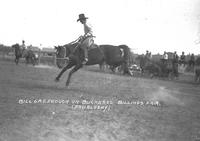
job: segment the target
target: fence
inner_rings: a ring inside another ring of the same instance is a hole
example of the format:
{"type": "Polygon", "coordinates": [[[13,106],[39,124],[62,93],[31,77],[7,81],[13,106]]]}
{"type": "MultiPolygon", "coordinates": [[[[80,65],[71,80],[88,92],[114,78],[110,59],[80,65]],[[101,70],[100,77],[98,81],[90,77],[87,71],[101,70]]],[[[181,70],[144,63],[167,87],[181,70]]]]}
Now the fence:
{"type": "Polygon", "coordinates": [[[38,64],[52,65],[56,65],[56,56],[55,52],[51,52],[39,51],[40,52],[35,52],[35,54],[38,54],[38,64]]]}

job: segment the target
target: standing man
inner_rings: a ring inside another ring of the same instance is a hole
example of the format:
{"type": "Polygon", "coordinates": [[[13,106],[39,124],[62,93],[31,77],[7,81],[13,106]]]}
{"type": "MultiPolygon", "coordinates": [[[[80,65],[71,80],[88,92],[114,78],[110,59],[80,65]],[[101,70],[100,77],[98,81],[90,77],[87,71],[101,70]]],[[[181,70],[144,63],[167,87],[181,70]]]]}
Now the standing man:
{"type": "Polygon", "coordinates": [[[195,63],[195,57],[193,53],[192,54],[189,61],[189,65],[190,67],[194,67],[195,63]]]}
{"type": "Polygon", "coordinates": [[[148,55],[149,59],[152,59],[152,55],[150,51],[148,55]]]}
{"type": "Polygon", "coordinates": [[[177,79],[178,75],[178,60],[179,58],[176,52],[176,50],[173,55],[173,60],[172,65],[173,63],[173,68],[174,74],[177,79]]]}
{"type": "Polygon", "coordinates": [[[183,51],[182,54],[180,57],[180,64],[184,64],[185,67],[186,60],[185,62],[185,57],[186,57],[183,51]]]}
{"type": "Polygon", "coordinates": [[[168,60],[168,55],[166,51],[164,51],[163,58],[163,64],[166,65],[168,60]]]}
{"type": "Polygon", "coordinates": [[[149,51],[147,49],[146,52],[145,57],[148,58],[149,58],[149,51]]]}
{"type": "Polygon", "coordinates": [[[79,20],[78,18],[77,22],[80,21],[84,28],[84,34],[81,40],[81,47],[84,51],[84,62],[83,60],[82,64],[86,64],[88,61],[88,49],[93,43],[94,42],[93,39],[92,31],[91,26],[88,25],[87,22],[88,17],[84,17],[86,16],[83,14],[79,14],[79,20]]]}

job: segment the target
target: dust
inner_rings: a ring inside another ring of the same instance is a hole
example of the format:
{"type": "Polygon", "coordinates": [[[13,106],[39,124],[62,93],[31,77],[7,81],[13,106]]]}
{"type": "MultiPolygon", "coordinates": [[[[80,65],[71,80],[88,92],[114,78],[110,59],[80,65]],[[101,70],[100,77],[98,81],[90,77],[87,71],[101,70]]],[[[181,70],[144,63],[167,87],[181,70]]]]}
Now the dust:
{"type": "Polygon", "coordinates": [[[150,98],[150,100],[155,101],[159,101],[165,103],[163,104],[172,105],[178,105],[183,106],[184,104],[185,103],[178,98],[179,97],[173,96],[178,93],[181,93],[176,90],[170,90],[163,86],[159,86],[157,91],[153,92],[150,98]]]}

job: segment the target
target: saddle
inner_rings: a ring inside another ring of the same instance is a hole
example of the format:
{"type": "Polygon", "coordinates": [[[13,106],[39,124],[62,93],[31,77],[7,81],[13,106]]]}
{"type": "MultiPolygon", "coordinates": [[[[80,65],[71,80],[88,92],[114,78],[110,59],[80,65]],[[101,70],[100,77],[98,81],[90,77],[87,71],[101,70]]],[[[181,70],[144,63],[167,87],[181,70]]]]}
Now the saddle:
{"type": "MultiPolygon", "coordinates": [[[[81,36],[77,39],[76,40],[69,43],[69,45],[75,44],[78,43],[78,44],[75,48],[79,46],[79,45],[83,43],[83,41],[87,39],[89,37],[96,37],[94,36],[90,35],[92,36],[84,36],[86,37],[81,36]]],[[[92,43],[87,49],[88,51],[96,48],[98,48],[100,47],[96,44],[95,44],[93,39],[92,38],[92,43]]]]}

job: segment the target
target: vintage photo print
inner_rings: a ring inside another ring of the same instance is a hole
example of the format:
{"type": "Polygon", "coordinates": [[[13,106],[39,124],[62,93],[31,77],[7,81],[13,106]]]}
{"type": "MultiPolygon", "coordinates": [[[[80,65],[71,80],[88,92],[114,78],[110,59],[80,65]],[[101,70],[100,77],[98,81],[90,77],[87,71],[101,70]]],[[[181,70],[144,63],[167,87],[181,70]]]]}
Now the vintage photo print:
{"type": "Polygon", "coordinates": [[[200,0],[195,0],[1,0],[0,16],[1,20],[0,25],[0,141],[200,141],[200,12],[200,0]]]}

